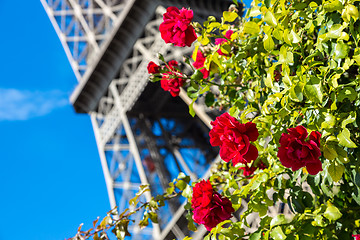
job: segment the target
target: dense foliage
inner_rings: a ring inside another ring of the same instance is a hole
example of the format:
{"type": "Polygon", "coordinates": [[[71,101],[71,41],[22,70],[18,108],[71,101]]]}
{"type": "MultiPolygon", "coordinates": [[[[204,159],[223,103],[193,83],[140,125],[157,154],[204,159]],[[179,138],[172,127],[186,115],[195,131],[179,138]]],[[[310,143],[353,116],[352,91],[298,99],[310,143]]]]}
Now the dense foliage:
{"type": "MultiPolygon", "coordinates": [[[[161,55],[159,65],[152,63],[148,67],[152,81],[160,81],[164,89],[176,97],[182,85],[186,86],[188,95],[194,102],[203,95],[207,106],[228,111],[212,122],[211,145],[220,146],[220,155],[223,160],[212,173],[209,181],[197,183],[214,185],[209,191],[203,193],[207,204],[200,206],[207,209],[199,218],[194,200],[188,177],[182,175],[170,185],[170,190],[144,207],[148,210],[144,218],[156,222],[156,210],[168,198],[182,194],[188,198],[189,227],[195,231],[194,220],[211,230],[206,239],[320,239],[360,239],[360,199],[360,134],[359,130],[360,122],[360,52],[359,41],[360,37],[359,0],[255,0],[244,17],[238,16],[235,6],[224,12],[221,22],[210,16],[202,25],[188,21],[192,16],[191,10],[170,8],[164,18],[172,27],[160,29],[168,41],[179,46],[189,46],[189,41],[193,41],[192,26],[198,34],[192,61],[186,61],[194,71],[191,77],[181,73],[177,63],[168,64],[161,55]],[[245,231],[248,216],[255,212],[259,215],[260,223],[256,231],[251,232],[245,231]],[[221,208],[221,223],[216,226],[211,225],[205,218],[211,216],[215,200],[217,209],[221,208]],[[270,214],[269,208],[282,204],[289,205],[291,215],[270,214]],[[243,199],[248,201],[247,211],[238,211],[243,199]],[[226,220],[233,211],[238,212],[238,221],[226,220]],[[225,199],[229,199],[233,204],[229,207],[225,199]]],[[[113,220],[108,226],[119,228],[113,220]]],[[[118,239],[124,231],[119,230],[118,239]]],[[[190,105],[190,114],[195,114],[190,105]]]]}

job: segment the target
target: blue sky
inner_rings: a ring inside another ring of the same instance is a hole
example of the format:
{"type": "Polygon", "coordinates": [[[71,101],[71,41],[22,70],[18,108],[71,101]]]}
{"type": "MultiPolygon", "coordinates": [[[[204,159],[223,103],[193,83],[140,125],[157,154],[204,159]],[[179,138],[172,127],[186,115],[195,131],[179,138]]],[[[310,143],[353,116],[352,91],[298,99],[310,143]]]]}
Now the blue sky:
{"type": "Polygon", "coordinates": [[[0,19],[2,32],[0,40],[1,52],[0,69],[0,156],[2,165],[0,169],[0,202],[1,224],[0,240],[57,240],[73,236],[80,223],[85,223],[84,228],[89,228],[93,220],[98,216],[103,216],[110,209],[106,188],[90,120],[87,115],[75,114],[68,99],[77,82],[57,36],[42,6],[40,1],[12,1],[0,0],[0,19]]]}
{"type": "Polygon", "coordinates": [[[89,116],[75,114],[68,99],[77,82],[57,36],[42,6],[40,1],[8,1],[0,0],[0,19],[2,32],[0,40],[1,51],[0,66],[0,155],[2,165],[0,169],[0,223],[1,227],[0,240],[47,240],[68,238],[74,235],[79,224],[83,222],[88,228],[97,216],[104,216],[110,207],[107,196],[106,188],[89,116]]]}

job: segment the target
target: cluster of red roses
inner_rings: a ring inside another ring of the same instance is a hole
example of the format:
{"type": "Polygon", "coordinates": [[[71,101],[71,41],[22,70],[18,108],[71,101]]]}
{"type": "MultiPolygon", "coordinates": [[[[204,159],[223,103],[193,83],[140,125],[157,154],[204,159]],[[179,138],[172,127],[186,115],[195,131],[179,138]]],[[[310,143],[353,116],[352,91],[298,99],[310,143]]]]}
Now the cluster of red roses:
{"type": "Polygon", "coordinates": [[[196,183],[193,189],[192,203],[193,213],[193,219],[196,223],[204,225],[209,232],[214,227],[221,222],[227,220],[231,218],[231,214],[235,211],[229,199],[225,197],[220,195],[217,191],[214,191],[211,184],[209,180],[203,180],[197,183],[196,183]]]}
{"type": "MultiPolygon", "coordinates": [[[[256,147],[250,143],[256,141],[259,135],[258,131],[255,124],[251,122],[244,124],[239,123],[235,118],[226,113],[224,113],[211,123],[213,127],[209,133],[211,146],[220,146],[220,157],[228,163],[231,159],[234,166],[238,163],[248,164],[258,157],[258,151],[256,147]]],[[[304,140],[308,137],[307,129],[302,126],[287,129],[288,133],[283,133],[280,139],[280,147],[277,155],[284,166],[295,171],[305,166],[310,175],[315,175],[320,171],[322,171],[322,164],[319,158],[321,156],[320,147],[320,142],[321,134],[317,131],[312,131],[308,140],[304,140]]],[[[257,168],[263,169],[267,167],[262,163],[260,163],[256,166],[249,167],[247,166],[239,168],[244,170],[244,175],[248,176],[254,173],[257,168]]]]}
{"type": "Polygon", "coordinates": [[[180,87],[184,84],[186,80],[183,77],[182,73],[177,69],[178,65],[178,62],[174,60],[168,62],[166,66],[160,66],[155,63],[151,61],[148,65],[147,67],[148,71],[148,73],[153,75],[155,78],[157,75],[161,77],[160,84],[161,82],[161,86],[165,91],[169,91],[173,97],[175,97],[179,95],[180,91],[180,87]]]}

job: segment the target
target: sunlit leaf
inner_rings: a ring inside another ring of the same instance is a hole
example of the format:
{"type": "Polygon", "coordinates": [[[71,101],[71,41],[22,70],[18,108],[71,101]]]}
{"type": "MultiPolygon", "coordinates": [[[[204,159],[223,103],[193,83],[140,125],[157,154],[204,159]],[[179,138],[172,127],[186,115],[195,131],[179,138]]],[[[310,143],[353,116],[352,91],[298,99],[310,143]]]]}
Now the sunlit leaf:
{"type": "Polygon", "coordinates": [[[342,215],[338,208],[334,206],[334,205],[329,202],[327,204],[326,212],[325,210],[324,215],[327,219],[335,221],[336,220],[342,217],[342,215]]]}
{"type": "Polygon", "coordinates": [[[341,164],[335,161],[333,161],[328,167],[328,171],[331,177],[334,182],[338,182],[342,177],[342,176],[345,171],[345,167],[341,164]]]}
{"type": "Polygon", "coordinates": [[[339,135],[337,137],[339,141],[340,144],[346,147],[351,148],[357,148],[356,144],[351,140],[350,136],[350,132],[347,128],[343,128],[343,129],[339,135]]]}

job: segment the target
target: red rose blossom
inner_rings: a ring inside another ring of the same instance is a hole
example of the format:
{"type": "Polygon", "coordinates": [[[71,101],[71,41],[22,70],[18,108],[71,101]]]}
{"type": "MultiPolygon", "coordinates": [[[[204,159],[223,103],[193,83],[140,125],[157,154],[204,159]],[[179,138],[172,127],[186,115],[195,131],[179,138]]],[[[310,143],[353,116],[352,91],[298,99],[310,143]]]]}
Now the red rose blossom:
{"type": "Polygon", "coordinates": [[[231,214],[235,211],[230,201],[227,197],[222,196],[217,192],[212,189],[212,184],[208,181],[203,180],[200,182],[195,184],[193,191],[192,201],[193,215],[193,220],[199,224],[203,224],[208,231],[215,227],[220,222],[227,220],[231,218],[231,214]]]}
{"type": "Polygon", "coordinates": [[[320,142],[321,134],[316,131],[311,132],[309,139],[310,140],[304,141],[308,137],[308,133],[305,127],[301,126],[297,126],[296,128],[291,128],[287,129],[288,133],[283,133],[279,139],[280,145],[279,150],[277,156],[279,157],[280,161],[285,167],[290,168],[294,171],[306,166],[308,173],[312,175],[316,175],[320,171],[322,171],[322,164],[319,158],[321,154],[319,147],[320,147],[320,142]]]}
{"type": "Polygon", "coordinates": [[[166,12],[163,16],[163,21],[160,25],[159,29],[161,34],[162,39],[167,43],[172,43],[176,46],[182,47],[186,46],[190,47],[191,45],[197,38],[194,28],[190,24],[193,18],[193,11],[183,8],[180,11],[178,8],[171,6],[173,7],[168,7],[166,12]]]}
{"type": "Polygon", "coordinates": [[[240,167],[239,169],[243,170],[243,175],[246,177],[253,175],[256,170],[259,169],[265,169],[268,167],[262,162],[260,162],[255,166],[248,167],[247,165],[244,167],[240,167]]]}
{"type": "Polygon", "coordinates": [[[209,74],[209,72],[204,66],[204,64],[206,59],[202,52],[198,50],[196,60],[193,64],[193,65],[196,69],[200,69],[200,71],[203,75],[204,80],[205,79],[208,78],[209,74]]]}
{"type": "Polygon", "coordinates": [[[357,235],[353,235],[351,236],[355,238],[355,240],[360,240],[360,234],[355,234],[357,235]]]}
{"type": "Polygon", "coordinates": [[[148,63],[147,69],[149,74],[155,74],[159,73],[160,68],[161,67],[152,61],[148,63]]]}
{"type": "Polygon", "coordinates": [[[193,191],[192,204],[192,208],[201,207],[206,207],[211,202],[213,193],[213,189],[211,184],[209,180],[205,181],[206,180],[202,180],[194,186],[193,191]]]}
{"type": "Polygon", "coordinates": [[[220,146],[220,155],[223,160],[228,163],[231,159],[234,166],[238,163],[249,163],[254,160],[258,157],[258,151],[256,147],[249,142],[252,141],[256,141],[259,135],[258,131],[255,124],[251,122],[244,124],[239,123],[235,118],[231,116],[227,113],[225,113],[218,117],[217,117],[215,121],[211,122],[212,128],[209,133],[210,137],[210,144],[213,146],[220,146]]]}
{"type": "Polygon", "coordinates": [[[175,97],[179,95],[180,91],[180,87],[182,87],[186,80],[182,77],[182,74],[174,67],[178,67],[178,62],[174,60],[168,62],[168,70],[167,72],[162,74],[162,78],[160,82],[162,87],[165,91],[169,91],[172,96],[175,97]]]}
{"type": "MultiPolygon", "coordinates": [[[[215,40],[215,44],[218,45],[222,45],[224,43],[228,42],[228,39],[231,39],[231,34],[232,36],[233,32],[232,30],[228,30],[225,34],[225,38],[216,38],[215,40]]],[[[228,55],[226,54],[221,51],[221,47],[217,52],[221,55],[228,55]]]]}

